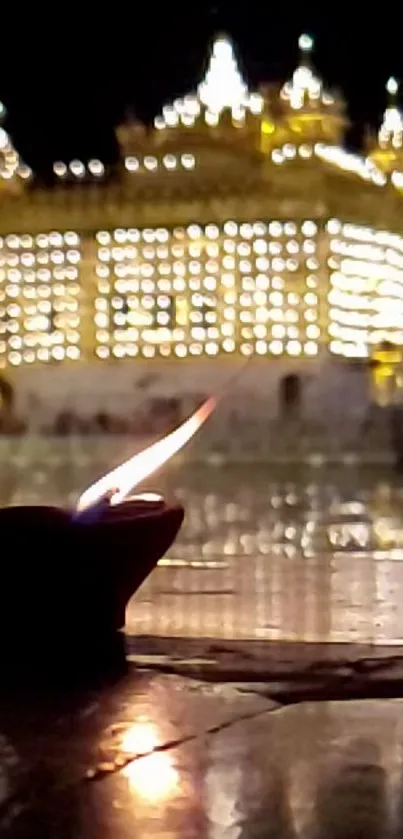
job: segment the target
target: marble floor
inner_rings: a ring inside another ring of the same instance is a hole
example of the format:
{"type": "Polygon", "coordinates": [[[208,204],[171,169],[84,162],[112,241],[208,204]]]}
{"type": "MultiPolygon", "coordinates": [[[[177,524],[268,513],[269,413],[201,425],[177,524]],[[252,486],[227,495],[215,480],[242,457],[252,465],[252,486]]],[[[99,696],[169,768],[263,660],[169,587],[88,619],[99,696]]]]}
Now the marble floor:
{"type": "Polygon", "coordinates": [[[403,640],[403,485],[391,474],[349,469],[333,470],[279,471],[245,467],[241,469],[206,470],[169,476],[162,488],[167,493],[173,486],[187,509],[185,525],[176,543],[132,601],[128,609],[127,624],[129,632],[168,635],[233,639],[273,639],[400,644],[403,640]]]}
{"type": "MultiPolygon", "coordinates": [[[[283,708],[280,696],[259,690],[259,684],[223,684],[130,670],[125,677],[107,688],[79,693],[9,696],[3,685],[0,695],[0,835],[11,839],[144,839],[354,839],[397,839],[403,834],[403,700],[348,701],[348,684],[342,672],[345,702],[303,702],[283,708]]],[[[148,482],[146,487],[180,499],[186,508],[186,522],[176,544],[128,605],[127,629],[130,634],[235,640],[316,640],[398,644],[403,640],[403,483],[389,471],[350,468],[188,467],[182,459],[148,482]]],[[[0,464],[0,503],[49,503],[72,506],[79,491],[112,465],[101,453],[97,460],[76,459],[70,450],[65,457],[23,460],[18,453],[0,464]]]]}
{"type": "Polygon", "coordinates": [[[173,677],[131,676],[98,695],[49,699],[21,704],[1,702],[0,747],[0,836],[15,839],[127,839],[183,839],[399,839],[403,829],[403,704],[401,700],[309,703],[283,708],[257,695],[243,693],[231,685],[207,686],[173,677]]]}

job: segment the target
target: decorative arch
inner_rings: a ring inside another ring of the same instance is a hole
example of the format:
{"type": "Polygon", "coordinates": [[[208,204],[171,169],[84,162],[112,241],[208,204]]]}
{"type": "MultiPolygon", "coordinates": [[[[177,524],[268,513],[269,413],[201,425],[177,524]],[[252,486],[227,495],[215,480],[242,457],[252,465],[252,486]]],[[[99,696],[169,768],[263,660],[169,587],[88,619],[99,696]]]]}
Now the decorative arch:
{"type": "Polygon", "coordinates": [[[0,414],[5,410],[9,412],[13,408],[15,400],[15,392],[13,387],[6,377],[0,374],[0,414]]]}
{"type": "Polygon", "coordinates": [[[300,415],[302,400],[302,386],[301,377],[295,373],[291,373],[282,377],[279,384],[280,415],[284,418],[294,418],[300,415]]]}

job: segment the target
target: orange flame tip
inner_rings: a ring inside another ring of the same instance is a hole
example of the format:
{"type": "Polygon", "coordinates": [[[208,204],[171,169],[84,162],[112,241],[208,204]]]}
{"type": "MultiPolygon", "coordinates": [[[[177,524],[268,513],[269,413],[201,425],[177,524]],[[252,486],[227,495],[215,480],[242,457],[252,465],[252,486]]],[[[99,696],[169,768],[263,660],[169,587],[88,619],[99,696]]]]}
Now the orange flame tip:
{"type": "Polygon", "coordinates": [[[79,499],[77,505],[77,509],[80,513],[103,498],[110,496],[110,502],[113,506],[123,501],[139,483],[156,471],[174,455],[184,447],[187,443],[197,432],[215,409],[217,403],[215,397],[210,397],[200,406],[198,410],[181,425],[168,435],[134,456],[104,476],[86,490],[79,499]]]}

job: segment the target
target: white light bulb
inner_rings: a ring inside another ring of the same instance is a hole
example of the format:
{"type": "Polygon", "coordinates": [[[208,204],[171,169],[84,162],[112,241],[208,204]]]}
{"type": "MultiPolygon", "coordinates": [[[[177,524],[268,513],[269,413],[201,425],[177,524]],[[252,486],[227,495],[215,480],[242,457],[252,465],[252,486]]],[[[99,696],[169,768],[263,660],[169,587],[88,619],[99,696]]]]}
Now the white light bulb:
{"type": "Polygon", "coordinates": [[[313,39],[310,35],[306,34],[302,34],[299,39],[298,44],[300,49],[304,52],[309,52],[312,50],[313,46],[313,39]]]}
{"type": "Polygon", "coordinates": [[[391,95],[396,95],[398,91],[398,84],[397,80],[393,77],[390,77],[386,85],[386,88],[387,92],[391,95]]]}

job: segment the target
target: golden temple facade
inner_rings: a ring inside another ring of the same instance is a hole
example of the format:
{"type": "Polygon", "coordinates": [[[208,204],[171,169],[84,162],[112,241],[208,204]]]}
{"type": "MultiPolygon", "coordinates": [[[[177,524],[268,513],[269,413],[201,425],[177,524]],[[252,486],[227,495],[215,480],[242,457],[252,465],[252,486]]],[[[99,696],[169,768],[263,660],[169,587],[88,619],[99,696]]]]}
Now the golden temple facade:
{"type": "Polygon", "coordinates": [[[347,122],[342,96],[326,89],[311,63],[312,41],[306,34],[300,38],[300,60],[290,81],[250,91],[242,78],[230,40],[219,38],[214,42],[205,76],[195,93],[166,106],[151,130],[132,120],[116,129],[122,158],[112,173],[98,160],[54,163],[56,186],[48,189],[36,187],[31,171],[20,160],[4,127],[0,129],[0,366],[8,369],[20,366],[162,358],[175,359],[224,356],[313,357],[324,351],[335,357],[366,358],[383,340],[403,346],[403,120],[397,104],[397,84],[392,78],[387,85],[389,101],[378,135],[368,139],[367,151],[361,156],[342,149],[347,122]]]}

